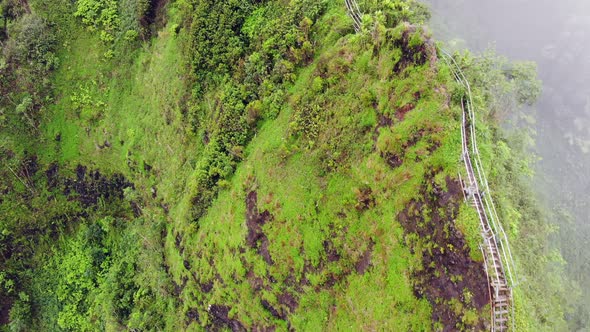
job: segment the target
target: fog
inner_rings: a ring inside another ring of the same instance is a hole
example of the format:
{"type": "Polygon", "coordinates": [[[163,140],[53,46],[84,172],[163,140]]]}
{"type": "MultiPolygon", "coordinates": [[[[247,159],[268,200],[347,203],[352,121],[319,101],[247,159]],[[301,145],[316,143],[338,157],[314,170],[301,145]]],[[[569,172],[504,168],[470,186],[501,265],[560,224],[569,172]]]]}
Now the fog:
{"type": "Polygon", "coordinates": [[[431,24],[436,36],[444,40],[462,40],[459,44],[477,52],[494,45],[497,52],[514,60],[531,60],[537,62],[540,77],[543,82],[543,94],[537,106],[536,141],[536,153],[542,158],[536,166],[535,187],[544,205],[555,214],[552,219],[560,228],[556,239],[563,255],[569,263],[568,269],[570,276],[579,282],[583,292],[582,298],[586,300],[586,307],[578,308],[588,315],[590,298],[590,81],[590,0],[469,0],[428,0],[433,16],[431,24]]]}

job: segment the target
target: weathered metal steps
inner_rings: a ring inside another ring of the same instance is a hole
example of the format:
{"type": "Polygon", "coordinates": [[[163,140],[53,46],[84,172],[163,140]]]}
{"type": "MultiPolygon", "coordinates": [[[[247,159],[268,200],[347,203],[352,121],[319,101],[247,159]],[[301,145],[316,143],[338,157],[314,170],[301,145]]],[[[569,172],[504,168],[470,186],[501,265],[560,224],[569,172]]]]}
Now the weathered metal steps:
{"type": "MultiPolygon", "coordinates": [[[[477,211],[483,241],[480,247],[483,253],[485,270],[487,276],[491,299],[491,322],[490,331],[495,332],[501,332],[508,331],[510,322],[511,329],[515,331],[513,296],[512,287],[516,286],[512,276],[515,269],[507,237],[500,222],[491,196],[489,187],[478,151],[475,132],[475,116],[470,86],[464,74],[453,57],[443,50],[441,50],[457,82],[465,88],[467,93],[466,97],[462,99],[462,123],[461,127],[462,147],[461,159],[464,163],[467,176],[467,183],[461,179],[466,201],[477,211]]],[[[348,15],[352,18],[355,31],[360,33],[362,26],[362,14],[356,0],[345,0],[348,15]]]]}

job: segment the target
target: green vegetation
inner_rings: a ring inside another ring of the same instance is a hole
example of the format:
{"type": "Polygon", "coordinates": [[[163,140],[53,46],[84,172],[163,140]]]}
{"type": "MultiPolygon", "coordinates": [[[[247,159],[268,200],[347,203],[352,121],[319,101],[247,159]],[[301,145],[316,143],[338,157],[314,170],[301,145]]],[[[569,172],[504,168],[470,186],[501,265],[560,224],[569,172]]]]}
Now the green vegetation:
{"type": "Polygon", "coordinates": [[[536,79],[535,66],[530,63],[509,63],[505,58],[499,57],[489,51],[477,58],[465,53],[461,61],[476,89],[476,107],[480,110],[479,135],[478,139],[487,143],[479,148],[485,165],[489,170],[491,185],[494,197],[499,206],[499,214],[505,225],[517,262],[518,286],[515,290],[517,317],[517,330],[567,330],[565,319],[566,315],[571,308],[566,305],[565,294],[573,301],[578,295],[572,282],[564,278],[565,263],[558,252],[551,250],[544,237],[554,232],[546,214],[532,196],[529,186],[534,156],[530,151],[533,133],[530,120],[534,117],[529,108],[523,107],[532,105],[540,93],[541,83],[536,79]],[[498,128],[494,119],[500,119],[520,129],[507,135],[498,128]],[[538,299],[549,296],[551,302],[561,304],[547,311],[546,303],[538,299]],[[513,113],[506,113],[507,108],[513,113]]]}
{"type": "MultiPolygon", "coordinates": [[[[394,330],[484,329],[489,319],[489,300],[479,245],[478,222],[465,204],[457,178],[463,167],[458,159],[461,151],[459,90],[445,64],[437,60],[437,48],[422,25],[429,13],[414,1],[365,1],[363,33],[356,34],[342,4],[335,1],[293,0],[289,2],[83,0],[79,1],[23,2],[4,0],[1,9],[6,27],[2,36],[0,123],[0,240],[0,320],[4,330],[88,331],[99,330],[260,330],[377,329],[394,330]]],[[[518,252],[519,273],[526,277],[518,291],[518,326],[525,330],[560,329],[563,325],[563,289],[551,254],[542,251],[548,231],[534,202],[522,200],[525,190],[518,180],[529,163],[514,163],[522,148],[504,137],[494,118],[497,92],[485,88],[503,85],[506,98],[516,94],[515,104],[532,102],[538,91],[528,66],[512,67],[511,74],[488,70],[491,64],[466,55],[461,59],[477,89],[478,107],[486,112],[478,133],[494,188],[506,188],[496,197],[518,252]],[[552,290],[551,312],[543,311],[546,289],[552,290]]]]}

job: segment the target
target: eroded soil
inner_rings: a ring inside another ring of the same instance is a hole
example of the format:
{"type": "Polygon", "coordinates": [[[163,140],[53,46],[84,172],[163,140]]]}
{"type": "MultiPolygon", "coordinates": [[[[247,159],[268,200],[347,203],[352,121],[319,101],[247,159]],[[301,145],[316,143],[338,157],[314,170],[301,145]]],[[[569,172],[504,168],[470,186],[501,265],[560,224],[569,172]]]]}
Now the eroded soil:
{"type": "Polygon", "coordinates": [[[208,312],[211,319],[211,324],[207,328],[208,331],[223,331],[228,328],[233,332],[245,332],[246,330],[242,323],[237,320],[229,318],[230,307],[223,305],[214,305],[209,306],[208,312]]]}
{"type": "Polygon", "coordinates": [[[433,321],[442,323],[445,331],[454,331],[461,327],[470,330],[485,330],[484,314],[479,314],[480,319],[474,324],[464,324],[462,315],[468,309],[476,309],[479,313],[489,301],[490,296],[487,286],[487,280],[482,262],[477,262],[471,259],[466,241],[463,235],[456,227],[454,221],[457,216],[462,198],[461,187],[458,181],[446,177],[447,192],[435,184],[434,179],[435,174],[431,174],[426,180],[420,191],[423,199],[411,201],[404,210],[397,216],[406,234],[415,234],[423,241],[421,245],[416,241],[408,241],[407,245],[414,251],[421,251],[423,270],[413,271],[414,287],[415,295],[420,298],[425,297],[431,304],[433,308],[432,317],[433,321]],[[459,301],[463,307],[459,310],[450,301],[459,301]]]}
{"type": "Polygon", "coordinates": [[[7,324],[10,322],[9,315],[13,302],[13,299],[9,297],[6,297],[2,295],[0,295],[0,324],[7,324]]]}
{"type": "MultiPolygon", "coordinates": [[[[121,174],[116,173],[109,177],[102,174],[97,170],[92,171],[88,171],[86,166],[78,165],[76,169],[76,178],[68,178],[64,180],[64,194],[78,201],[85,207],[93,206],[97,204],[100,199],[111,200],[123,199],[123,193],[124,189],[135,186],[121,174]]],[[[48,173],[48,181],[56,181],[50,178],[48,173]]]]}
{"type": "Polygon", "coordinates": [[[401,39],[395,40],[394,45],[402,50],[400,60],[395,65],[393,71],[398,74],[406,68],[410,66],[417,66],[424,65],[427,61],[431,63],[431,65],[435,62],[437,57],[434,43],[431,39],[424,35],[423,31],[418,31],[417,27],[408,24],[402,35],[401,39]],[[413,34],[420,33],[423,42],[413,45],[412,40],[413,34]]]}
{"type": "Polygon", "coordinates": [[[272,265],[273,261],[268,248],[269,244],[269,240],[262,230],[262,226],[271,219],[271,214],[267,211],[260,213],[257,207],[257,194],[255,191],[251,191],[247,194],[246,201],[247,212],[246,215],[246,223],[248,228],[248,232],[246,240],[247,245],[252,248],[257,250],[257,251],[263,258],[267,264],[272,265]]]}

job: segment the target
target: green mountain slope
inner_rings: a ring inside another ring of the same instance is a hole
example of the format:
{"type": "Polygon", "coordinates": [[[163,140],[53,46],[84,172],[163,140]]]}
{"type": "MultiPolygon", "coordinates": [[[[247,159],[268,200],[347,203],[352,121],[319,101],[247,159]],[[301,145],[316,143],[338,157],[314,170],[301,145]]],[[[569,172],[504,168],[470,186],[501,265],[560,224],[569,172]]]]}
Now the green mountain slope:
{"type": "MultiPolygon", "coordinates": [[[[2,162],[0,320],[6,330],[86,331],[95,330],[253,330],[380,330],[403,331],[489,329],[490,297],[480,247],[481,238],[476,212],[464,202],[458,177],[461,172],[461,90],[423,24],[428,12],[414,1],[363,2],[363,31],[355,33],[344,4],[337,1],[140,1],[82,0],[22,3],[5,1],[2,70],[2,162]]],[[[528,161],[516,157],[524,150],[498,130],[494,109],[497,87],[502,87],[503,96],[519,97],[535,82],[530,72],[466,54],[457,57],[474,83],[482,121],[477,133],[501,213],[515,248],[522,284],[516,290],[517,330],[562,329],[564,322],[566,284],[560,278],[559,257],[546,251],[547,225],[533,200],[523,199],[522,174],[528,170],[528,161]]]]}

